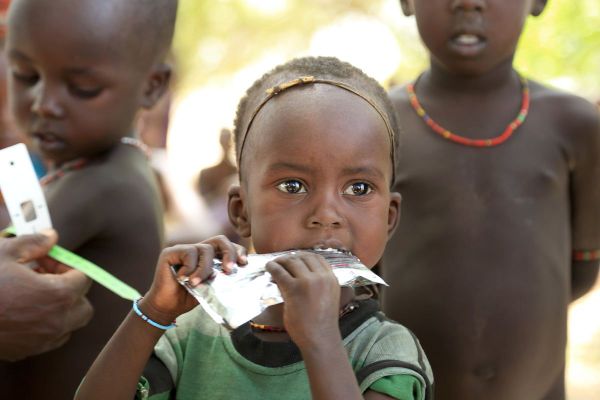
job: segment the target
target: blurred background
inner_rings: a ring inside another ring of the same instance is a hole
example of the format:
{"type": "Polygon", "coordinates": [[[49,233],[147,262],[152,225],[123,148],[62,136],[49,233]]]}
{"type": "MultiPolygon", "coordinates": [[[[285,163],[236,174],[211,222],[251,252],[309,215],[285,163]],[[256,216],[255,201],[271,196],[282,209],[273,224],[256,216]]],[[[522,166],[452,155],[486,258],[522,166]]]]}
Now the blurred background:
{"type": "MultiPolygon", "coordinates": [[[[227,188],[216,189],[212,196],[200,195],[199,171],[212,166],[211,172],[230,173],[232,161],[226,132],[221,129],[232,127],[238,101],[248,87],[267,70],[293,57],[309,55],[332,55],[356,65],[387,87],[414,79],[428,64],[426,54],[419,40],[414,19],[402,16],[398,0],[180,0],[180,10],[173,54],[176,76],[170,101],[165,103],[163,110],[169,121],[168,136],[164,141],[165,148],[154,157],[156,165],[163,175],[170,199],[169,237],[175,242],[210,235],[228,223],[219,207],[227,188]]],[[[540,18],[529,18],[516,59],[516,65],[523,74],[552,86],[572,92],[596,102],[600,99],[600,0],[550,0],[547,8],[540,18]]],[[[574,400],[600,398],[600,291],[597,284],[596,290],[573,305],[571,310],[568,379],[569,398],[574,400]]],[[[207,172],[202,180],[208,181],[213,174],[207,172]]]]}
{"type": "MultiPolygon", "coordinates": [[[[403,16],[397,0],[180,0],[180,6],[176,34],[171,59],[176,71],[170,93],[153,109],[140,115],[136,129],[141,139],[153,149],[152,161],[163,188],[163,199],[167,210],[165,219],[168,243],[195,242],[215,234],[224,233],[236,240],[235,233],[230,230],[226,210],[226,189],[237,179],[230,136],[237,105],[247,88],[266,71],[294,57],[313,55],[335,56],[356,65],[388,87],[415,79],[428,63],[426,53],[419,40],[414,19],[403,16]]],[[[516,58],[516,66],[525,76],[579,95],[600,104],[600,0],[549,0],[547,10],[539,17],[528,20],[516,58]]],[[[567,381],[569,400],[600,400],[600,285],[596,289],[572,305],[570,315],[567,381]]],[[[0,56],[0,149],[20,140],[4,105],[5,63],[0,56]]],[[[0,196],[0,227],[9,222],[0,196]]],[[[0,12],[0,44],[3,36],[4,17],[0,12]]],[[[37,159],[40,177],[44,174],[44,164],[37,159]]],[[[8,0],[0,0],[0,11],[7,9],[8,0]]]]}

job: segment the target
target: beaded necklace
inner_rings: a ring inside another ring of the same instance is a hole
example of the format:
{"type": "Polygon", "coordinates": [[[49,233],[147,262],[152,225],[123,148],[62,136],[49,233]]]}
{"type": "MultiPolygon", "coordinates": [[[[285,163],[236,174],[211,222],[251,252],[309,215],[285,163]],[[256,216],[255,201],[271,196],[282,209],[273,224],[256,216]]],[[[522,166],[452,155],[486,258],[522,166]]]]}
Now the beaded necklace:
{"type": "MultiPolygon", "coordinates": [[[[40,184],[44,186],[63,177],[68,172],[84,168],[90,161],[88,158],[79,158],[62,164],[58,169],[49,173],[40,179],[40,184]]],[[[125,145],[132,146],[143,152],[148,159],[150,156],[150,150],[144,143],[137,139],[129,137],[122,137],[119,142],[125,145]]]]}
{"type": "Polygon", "coordinates": [[[418,100],[415,90],[415,83],[407,84],[407,90],[410,102],[413,108],[416,112],[433,131],[446,139],[462,145],[474,147],[492,147],[501,144],[511,137],[514,132],[525,120],[529,111],[530,97],[528,82],[525,78],[519,75],[522,88],[522,100],[520,110],[517,116],[505,129],[500,135],[490,139],[471,139],[456,134],[436,123],[426,112],[418,100]]]}
{"type": "MultiPolygon", "coordinates": [[[[252,320],[248,323],[250,323],[250,327],[254,330],[263,332],[286,333],[286,329],[283,327],[275,326],[271,325],[259,324],[252,320]]],[[[347,304],[341,309],[339,315],[339,319],[346,315],[359,308],[359,304],[355,301],[352,301],[347,304]]]]}

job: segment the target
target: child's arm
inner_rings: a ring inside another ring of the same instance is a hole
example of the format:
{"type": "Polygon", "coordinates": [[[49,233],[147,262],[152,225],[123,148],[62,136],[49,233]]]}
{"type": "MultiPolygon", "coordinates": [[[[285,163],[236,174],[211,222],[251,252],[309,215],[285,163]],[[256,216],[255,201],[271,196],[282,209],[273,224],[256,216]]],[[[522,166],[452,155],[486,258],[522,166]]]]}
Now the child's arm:
{"type": "MultiPolygon", "coordinates": [[[[178,272],[180,276],[189,276],[191,285],[196,286],[212,275],[212,260],[218,253],[226,270],[230,270],[234,262],[245,264],[244,249],[232,243],[222,235],[195,245],[181,245],[166,249],[162,252],[158,262],[152,286],[146,295],[139,303],[140,310],[152,320],[162,325],[170,325],[176,317],[193,309],[198,303],[175,279],[170,269],[171,265],[182,265],[178,272]]],[[[133,399],[138,381],[155,345],[165,331],[151,325],[131,311],[92,365],[75,396],[76,399],[133,399]]]]}
{"type": "Polygon", "coordinates": [[[73,172],[72,176],[65,177],[64,181],[58,180],[50,184],[45,188],[45,192],[52,221],[53,227],[59,232],[60,238],[59,244],[67,249],[75,251],[85,243],[99,234],[105,227],[107,214],[105,210],[118,209],[113,202],[114,197],[110,196],[108,192],[102,189],[106,184],[102,181],[95,187],[95,182],[100,181],[88,171],[82,170],[73,172]]]}
{"type": "Polygon", "coordinates": [[[571,272],[571,301],[575,300],[585,294],[593,287],[598,275],[599,263],[596,250],[600,250],[600,187],[598,183],[600,179],[600,116],[595,108],[586,103],[585,104],[575,103],[579,107],[572,112],[578,117],[570,120],[572,130],[568,133],[577,141],[574,146],[576,150],[576,155],[571,174],[572,241],[574,251],[571,272]]]}
{"type": "MultiPolygon", "coordinates": [[[[313,399],[363,399],[353,370],[344,347],[338,323],[340,306],[340,288],[332,269],[322,257],[316,254],[300,252],[294,255],[280,257],[267,264],[267,269],[280,289],[284,302],[284,325],[291,338],[299,348],[306,366],[313,399]]],[[[363,398],[370,399],[391,399],[391,397],[369,390],[363,398]]]]}

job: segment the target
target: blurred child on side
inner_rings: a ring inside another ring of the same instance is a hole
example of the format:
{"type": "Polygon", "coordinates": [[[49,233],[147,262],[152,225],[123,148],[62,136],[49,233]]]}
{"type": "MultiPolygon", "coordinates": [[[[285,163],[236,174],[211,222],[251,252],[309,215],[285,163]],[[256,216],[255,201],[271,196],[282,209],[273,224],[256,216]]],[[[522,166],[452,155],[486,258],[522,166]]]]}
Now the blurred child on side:
{"type": "MultiPolygon", "coordinates": [[[[50,165],[50,170],[43,183],[53,223],[60,236],[59,244],[94,262],[139,290],[151,282],[152,271],[148,268],[159,254],[162,244],[162,211],[158,189],[143,146],[132,137],[134,118],[139,109],[152,107],[162,95],[169,83],[170,69],[164,61],[173,33],[177,2],[172,0],[133,0],[129,1],[63,0],[48,2],[44,0],[18,0],[11,5],[6,46],[8,64],[11,110],[20,129],[27,134],[35,146],[50,165]]],[[[83,374],[128,309],[129,303],[95,284],[88,293],[96,315],[88,326],[74,334],[67,345],[58,350],[11,365],[0,365],[3,395],[8,398],[31,399],[43,398],[66,399],[72,396],[83,374]]]]}
{"type": "Polygon", "coordinates": [[[401,191],[404,201],[402,222],[387,248],[383,264],[385,277],[392,287],[384,293],[384,312],[415,331],[429,355],[436,378],[436,398],[442,400],[564,400],[564,375],[568,303],[586,293],[596,281],[600,251],[600,124],[596,108],[582,98],[547,87],[518,73],[512,63],[524,23],[529,15],[538,16],[545,8],[546,0],[400,0],[405,15],[415,15],[420,35],[430,54],[430,66],[414,83],[392,89],[391,96],[404,130],[403,154],[398,163],[395,190],[401,191]]]}

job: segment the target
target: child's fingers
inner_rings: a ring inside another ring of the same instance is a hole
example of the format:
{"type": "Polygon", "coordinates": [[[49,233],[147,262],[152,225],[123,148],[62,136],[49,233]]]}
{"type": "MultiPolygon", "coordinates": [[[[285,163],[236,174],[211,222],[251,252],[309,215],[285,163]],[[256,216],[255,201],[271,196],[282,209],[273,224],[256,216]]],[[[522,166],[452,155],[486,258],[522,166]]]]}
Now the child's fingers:
{"type": "Polygon", "coordinates": [[[222,260],[223,270],[225,273],[229,273],[233,270],[235,262],[245,264],[245,249],[241,246],[234,244],[224,235],[219,235],[207,240],[202,243],[209,243],[215,250],[217,257],[222,260]]]}
{"type": "Polygon", "coordinates": [[[321,272],[325,267],[330,268],[322,256],[316,254],[305,252],[295,252],[297,253],[284,255],[279,257],[274,260],[284,267],[293,277],[298,278],[305,276],[309,273],[321,272]],[[323,259],[324,266],[320,263],[319,259],[323,259]]]}
{"type": "Polygon", "coordinates": [[[236,250],[237,260],[237,264],[242,266],[247,264],[248,263],[247,256],[247,249],[244,247],[238,244],[234,243],[234,246],[236,250]]]}
{"type": "Polygon", "coordinates": [[[301,255],[292,255],[279,262],[293,277],[297,279],[301,279],[308,276],[311,272],[307,265],[303,256],[301,255]]]}
{"type": "Polygon", "coordinates": [[[195,265],[188,275],[190,284],[193,286],[197,286],[204,281],[208,280],[213,274],[213,259],[214,259],[216,250],[211,243],[199,243],[193,246],[197,249],[198,258],[195,265]]]}
{"type": "Polygon", "coordinates": [[[192,286],[196,286],[210,278],[213,274],[213,259],[217,257],[223,260],[223,269],[225,273],[231,272],[235,263],[242,264],[247,263],[245,248],[231,242],[226,236],[220,235],[197,244],[177,245],[163,250],[159,262],[161,274],[171,274],[171,267],[175,270],[177,279],[187,279],[192,286]]]}
{"type": "Polygon", "coordinates": [[[322,255],[318,254],[310,253],[303,253],[302,257],[307,269],[313,273],[315,273],[334,276],[332,268],[322,255]]]}
{"type": "Polygon", "coordinates": [[[289,294],[298,290],[301,292],[316,290],[335,290],[338,285],[338,281],[333,272],[331,267],[322,256],[316,254],[304,252],[282,256],[277,258],[267,265],[267,272],[273,270],[272,279],[280,288],[285,298],[285,293],[289,294]]]}
{"type": "Polygon", "coordinates": [[[286,268],[275,260],[268,262],[265,267],[266,271],[270,273],[274,282],[280,287],[287,287],[291,285],[294,281],[294,277],[290,274],[286,268]]]}
{"type": "Polygon", "coordinates": [[[159,259],[159,268],[158,270],[163,278],[171,279],[170,277],[172,274],[171,267],[175,268],[177,278],[184,278],[193,272],[196,268],[198,261],[198,250],[195,245],[178,245],[164,249],[162,252],[159,259]]]}

